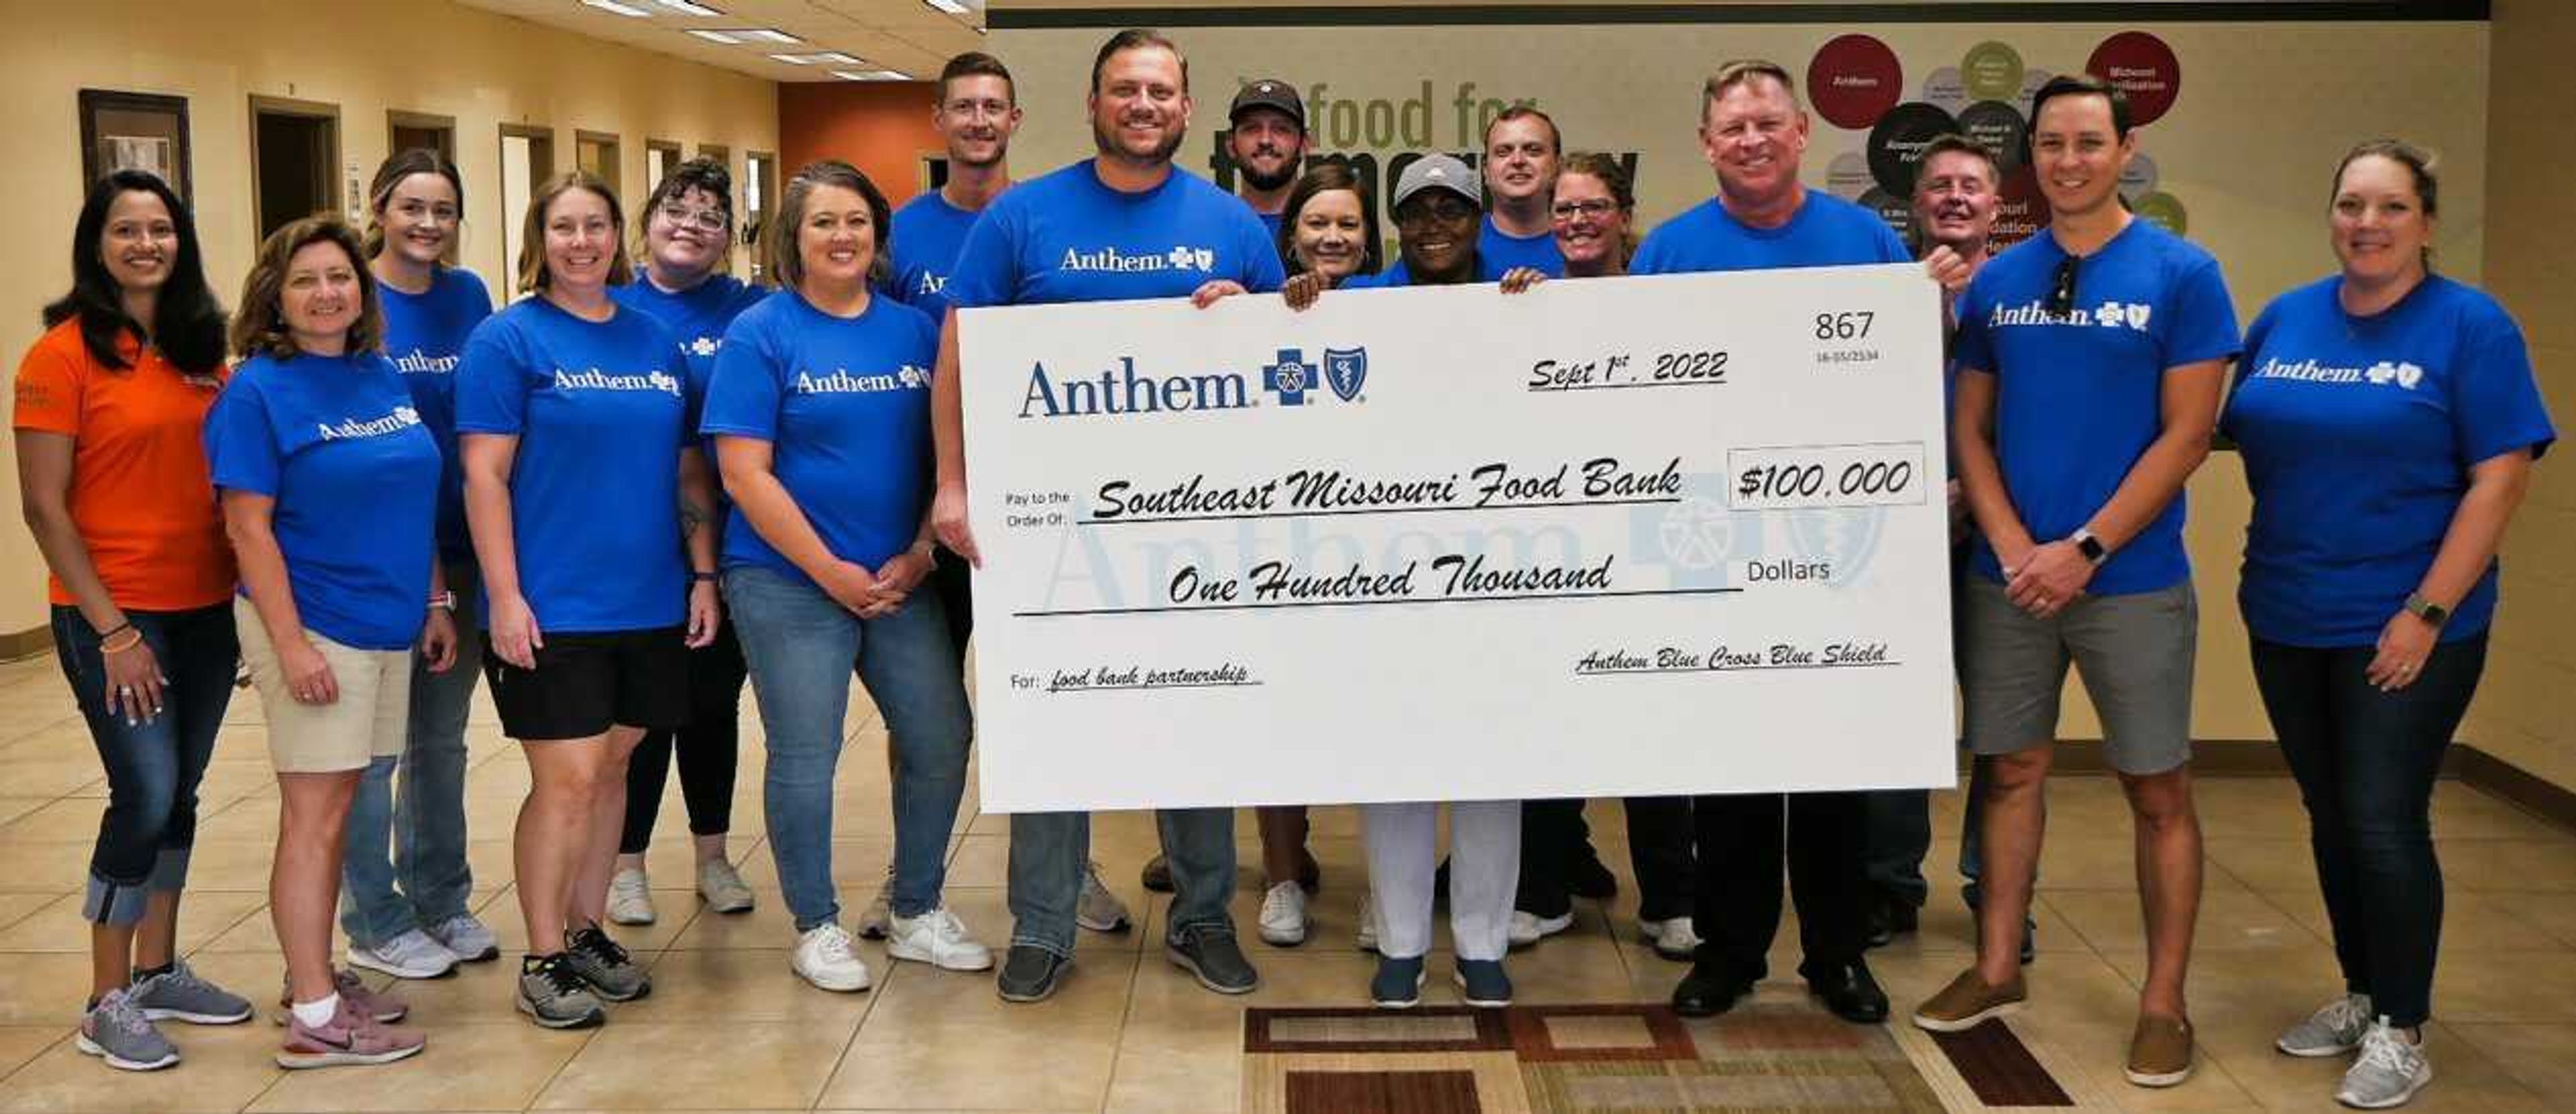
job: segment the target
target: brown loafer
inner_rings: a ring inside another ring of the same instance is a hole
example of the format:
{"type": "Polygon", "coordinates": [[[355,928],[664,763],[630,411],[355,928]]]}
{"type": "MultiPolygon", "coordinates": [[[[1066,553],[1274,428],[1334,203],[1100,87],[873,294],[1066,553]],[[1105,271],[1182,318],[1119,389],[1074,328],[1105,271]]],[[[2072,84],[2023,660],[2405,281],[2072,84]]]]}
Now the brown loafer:
{"type": "Polygon", "coordinates": [[[2190,1023],[2184,1018],[2141,1015],[2134,1030],[2125,1072],[2128,1081],[2136,1086],[2157,1088],[2176,1086],[2192,1075],[2194,1044],[2190,1023]]]}
{"type": "Polygon", "coordinates": [[[1948,986],[1918,1007],[1912,1018],[1918,1028],[1935,1032],[1958,1032],[1972,1028],[1988,1020],[2018,1012],[2027,997],[2024,981],[2018,972],[2003,986],[1988,985],[1972,966],[1952,981],[1948,986]]]}

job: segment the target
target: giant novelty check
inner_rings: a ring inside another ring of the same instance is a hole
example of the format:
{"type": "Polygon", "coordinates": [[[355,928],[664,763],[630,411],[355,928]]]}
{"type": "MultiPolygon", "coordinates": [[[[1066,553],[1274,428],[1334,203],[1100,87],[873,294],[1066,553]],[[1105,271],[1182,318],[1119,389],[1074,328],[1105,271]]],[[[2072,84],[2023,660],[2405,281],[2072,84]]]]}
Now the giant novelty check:
{"type": "Polygon", "coordinates": [[[1634,795],[1949,785],[1954,768],[1939,310],[1934,285],[1913,265],[1552,282],[1516,296],[1485,286],[1328,293],[1301,314],[1274,295],[1237,296],[1202,311],[1181,300],[969,310],[962,317],[962,379],[972,524],[985,562],[974,583],[982,806],[993,811],[1634,795]]]}

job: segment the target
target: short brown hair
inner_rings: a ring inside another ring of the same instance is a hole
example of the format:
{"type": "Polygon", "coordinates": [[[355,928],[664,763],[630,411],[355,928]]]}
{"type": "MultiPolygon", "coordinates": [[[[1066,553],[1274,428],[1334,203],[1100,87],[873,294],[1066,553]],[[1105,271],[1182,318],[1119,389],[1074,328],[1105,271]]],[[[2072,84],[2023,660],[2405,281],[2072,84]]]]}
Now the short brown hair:
{"type": "Polygon", "coordinates": [[[949,95],[951,82],[975,76],[989,76],[998,78],[1004,82],[1010,102],[1016,107],[1016,85],[1011,73],[997,57],[980,51],[969,51],[956,55],[947,61],[938,77],[939,96],[943,104],[949,95]]]}
{"type": "Polygon", "coordinates": [[[626,242],[616,229],[623,223],[622,209],[612,187],[590,171],[575,169],[561,174],[537,187],[523,217],[522,248],[517,264],[518,288],[529,291],[544,291],[550,287],[552,277],[545,261],[545,227],[549,208],[559,197],[573,190],[585,190],[601,198],[608,207],[614,253],[607,281],[610,286],[623,286],[632,281],[632,267],[626,242]]]}
{"type": "Polygon", "coordinates": [[[888,247],[891,233],[891,206],[884,194],[860,170],[841,160],[819,160],[800,168],[781,190],[777,217],[764,232],[764,247],[772,273],[783,288],[794,289],[800,286],[804,277],[799,238],[812,193],[819,187],[841,187],[859,194],[869,209],[874,250],[868,280],[872,285],[882,285],[891,269],[888,247]]]}
{"type": "Polygon", "coordinates": [[[2059,74],[2045,83],[2033,95],[2029,123],[2030,130],[2036,132],[2044,105],[2054,98],[2070,96],[2100,96],[2106,99],[2112,117],[2115,139],[2126,139],[2133,126],[2129,102],[2120,87],[2090,73],[2059,74]]]}
{"type": "Polygon", "coordinates": [[[1578,152],[1565,158],[1559,174],[1560,182],[1565,174],[1578,174],[1591,177],[1601,182],[1624,217],[1630,218],[1623,234],[1620,257],[1623,264],[1633,258],[1641,239],[1633,220],[1635,204],[1632,182],[1623,163],[1612,155],[1600,152],[1578,152]]]}
{"type": "Polygon", "coordinates": [[[302,354],[286,324],[281,298],[293,257],[305,247],[319,243],[331,243],[341,248],[357,278],[361,301],[359,314],[347,330],[345,350],[350,354],[381,350],[383,322],[376,283],[365,261],[361,236],[340,218],[326,213],[294,220],[269,235],[263,242],[248,274],[230,332],[230,344],[239,357],[265,355],[282,360],[302,354]]]}
{"type": "Polygon", "coordinates": [[[1799,103],[1796,82],[1786,69],[1777,63],[1766,59],[1753,58],[1725,61],[1704,81],[1701,115],[1705,119],[1710,107],[1730,89],[1758,79],[1768,79],[1778,83],[1794,104],[1799,103]]]}
{"type": "Polygon", "coordinates": [[[1507,121],[1533,118],[1545,124],[1549,133],[1551,147],[1555,153],[1561,154],[1563,150],[1561,131],[1551,115],[1536,107],[1528,105],[1513,105],[1500,113],[1487,123],[1483,133],[1483,145],[1490,150],[1493,130],[1507,121]]]}
{"type": "Polygon", "coordinates": [[[2000,187],[2000,167],[1995,153],[1979,142],[1957,133],[1942,133],[1926,143],[1915,163],[1915,191],[1919,192],[1924,169],[1936,155],[1948,153],[1970,154],[1984,163],[1987,169],[1988,185],[2000,187]]]}
{"type": "Polygon", "coordinates": [[[1180,64],[1182,92],[1186,95],[1189,87],[1189,66],[1187,58],[1176,43],[1158,31],[1145,28],[1128,28],[1112,36],[1097,52],[1091,71],[1090,91],[1095,94],[1099,93],[1102,74],[1108,61],[1118,53],[1135,49],[1158,48],[1170,51],[1180,64]]]}

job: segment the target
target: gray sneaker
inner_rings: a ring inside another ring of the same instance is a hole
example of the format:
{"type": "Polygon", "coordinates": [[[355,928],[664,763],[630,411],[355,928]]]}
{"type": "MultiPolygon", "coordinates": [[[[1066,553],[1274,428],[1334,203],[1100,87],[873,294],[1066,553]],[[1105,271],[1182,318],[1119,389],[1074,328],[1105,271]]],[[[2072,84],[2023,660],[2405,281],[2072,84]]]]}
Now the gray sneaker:
{"type": "Polygon", "coordinates": [[[2361,1109],[2386,1109],[2404,1105],[2431,1080],[2433,1071],[2423,1049],[2392,1027],[2385,1016],[2378,1018],[2366,1031],[2360,1043],[2361,1054],[2346,1074],[2336,1097],[2343,1105],[2361,1109]]]}
{"type": "Polygon", "coordinates": [[[613,1002],[624,1002],[647,996],[651,990],[650,980],[641,966],[633,961],[629,953],[594,924],[567,934],[565,956],[566,964],[603,999],[613,1002]]]}
{"type": "Polygon", "coordinates": [[[2288,1055],[2309,1058],[2329,1057],[2349,1053],[2359,1046],[2374,1017],[2372,1001],[2368,995],[2348,994],[2328,1003],[2276,1039],[2276,1049],[2288,1055]]]}
{"type": "Polygon", "coordinates": [[[174,1046],[158,1032],[128,989],[109,992],[83,1016],[75,1042],[79,1052],[102,1057],[111,1067],[135,1071],[156,1070],[177,1063],[180,1057],[174,1046]]]}
{"type": "Polygon", "coordinates": [[[497,959],[500,954],[497,938],[491,930],[470,913],[460,913],[424,928],[427,934],[463,962],[479,962],[497,959]]]}
{"type": "Polygon", "coordinates": [[[1126,931],[1132,923],[1128,907],[1100,880],[1098,863],[1086,864],[1086,871],[1076,910],[1076,923],[1081,927],[1095,932],[1110,933],[1126,931]]]}
{"type": "Polygon", "coordinates": [[[539,1026],[556,1029],[581,1028],[599,1025],[605,1020],[605,1010],[598,998],[591,992],[582,977],[573,971],[564,953],[539,958],[531,957],[523,962],[517,982],[515,1004],[519,1011],[528,1014],[539,1026]]]}
{"type": "Polygon", "coordinates": [[[129,989],[128,996],[149,1020],[176,1020],[197,1024],[236,1024],[252,1017],[252,1004],[246,999],[223,990],[197,976],[186,962],[180,960],[168,971],[141,981],[129,989]]]}

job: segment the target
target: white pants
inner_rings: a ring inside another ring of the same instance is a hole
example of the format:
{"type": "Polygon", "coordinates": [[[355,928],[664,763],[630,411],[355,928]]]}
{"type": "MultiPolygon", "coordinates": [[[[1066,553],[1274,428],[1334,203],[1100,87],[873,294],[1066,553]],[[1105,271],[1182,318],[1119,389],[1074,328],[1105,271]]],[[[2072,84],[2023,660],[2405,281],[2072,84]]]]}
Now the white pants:
{"type": "MultiPolygon", "coordinates": [[[[1450,802],[1452,840],[1450,883],[1451,924],[1458,958],[1471,960],[1501,960],[1508,950],[1510,920],[1517,889],[1520,849],[1520,801],[1450,802]]],[[[1379,954],[1390,958],[1409,959],[1424,956],[1431,947],[1435,873],[1437,869],[1436,801],[1362,806],[1379,954]]]]}

